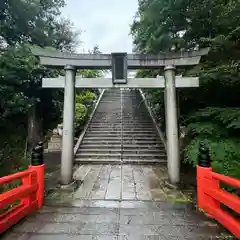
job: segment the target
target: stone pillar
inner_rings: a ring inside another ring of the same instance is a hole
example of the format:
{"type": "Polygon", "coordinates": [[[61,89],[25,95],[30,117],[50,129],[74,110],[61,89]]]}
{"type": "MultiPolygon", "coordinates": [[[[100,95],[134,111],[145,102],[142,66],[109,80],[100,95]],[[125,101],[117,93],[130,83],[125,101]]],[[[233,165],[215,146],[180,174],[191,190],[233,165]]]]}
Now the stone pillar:
{"type": "Polygon", "coordinates": [[[171,65],[165,67],[164,71],[165,81],[165,91],[166,95],[165,96],[166,102],[165,107],[166,105],[166,124],[167,146],[168,168],[168,172],[169,178],[171,183],[174,184],[178,183],[180,180],[180,169],[179,146],[178,134],[177,111],[176,97],[175,74],[175,67],[171,65]]]}
{"type": "Polygon", "coordinates": [[[75,67],[67,65],[65,68],[65,83],[64,98],[63,121],[63,128],[62,145],[61,168],[61,182],[64,186],[72,182],[73,172],[74,142],[74,126],[75,104],[75,81],[76,71],[75,67]]]}

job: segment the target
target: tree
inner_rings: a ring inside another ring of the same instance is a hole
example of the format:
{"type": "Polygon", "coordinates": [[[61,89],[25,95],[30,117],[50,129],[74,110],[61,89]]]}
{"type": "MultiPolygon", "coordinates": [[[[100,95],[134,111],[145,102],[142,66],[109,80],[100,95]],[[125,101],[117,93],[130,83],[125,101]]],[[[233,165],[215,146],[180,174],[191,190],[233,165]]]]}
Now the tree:
{"type": "Polygon", "coordinates": [[[37,0],[21,0],[17,1],[13,0],[3,0],[0,4],[1,13],[0,14],[0,27],[1,37],[9,44],[19,43],[24,41],[29,43],[41,45],[42,44],[51,46],[52,45],[47,43],[49,34],[50,31],[54,31],[55,25],[58,21],[56,17],[60,16],[60,8],[64,6],[64,0],[45,0],[41,1],[37,0]]]}
{"type": "MultiPolygon", "coordinates": [[[[185,0],[163,0],[159,1],[151,0],[139,0],[139,7],[134,21],[131,27],[131,32],[133,36],[136,51],[144,53],[157,53],[165,51],[191,50],[209,46],[211,50],[208,56],[204,57],[200,65],[193,68],[182,68],[178,70],[178,74],[189,76],[199,75],[200,79],[200,88],[194,89],[182,89],[179,93],[179,103],[181,111],[181,124],[187,124],[190,138],[185,149],[185,157],[189,162],[193,162],[196,157],[198,147],[197,143],[201,140],[205,138],[209,139],[209,144],[214,147],[213,154],[217,162],[221,161],[218,155],[227,156],[230,169],[236,164],[234,152],[238,148],[232,146],[239,146],[236,134],[239,129],[239,125],[231,125],[232,120],[230,116],[234,116],[238,119],[240,103],[239,91],[240,87],[240,75],[239,71],[240,57],[240,19],[239,15],[240,7],[240,2],[237,0],[205,0],[201,1],[193,0],[189,1],[185,0]],[[222,134],[215,136],[217,131],[212,131],[214,126],[227,131],[227,136],[222,134]],[[212,118],[212,111],[216,114],[216,118],[212,118]],[[206,124],[205,116],[210,116],[206,124]],[[194,114],[194,126],[191,120],[194,114]],[[220,138],[223,144],[217,143],[220,138]],[[217,107],[218,111],[214,111],[217,107]]],[[[148,91],[148,97],[152,104],[159,103],[163,106],[162,102],[163,94],[157,90],[148,91]]],[[[222,164],[217,170],[223,173],[224,169],[222,164]]],[[[159,113],[164,115],[164,108],[161,106],[159,113]]],[[[230,171],[228,174],[236,176],[236,172],[230,171]]],[[[150,72],[151,75],[156,75],[156,72],[150,72]]]]}
{"type": "MultiPolygon", "coordinates": [[[[29,44],[35,44],[42,47],[49,47],[64,51],[74,51],[77,41],[78,32],[73,31],[71,22],[60,17],[60,9],[64,4],[64,0],[21,0],[17,1],[13,0],[5,0],[0,2],[0,37],[1,41],[0,48],[0,82],[1,80],[0,91],[1,100],[0,109],[1,113],[0,124],[1,130],[4,135],[2,136],[0,150],[0,162],[5,159],[8,153],[8,158],[13,159],[11,142],[9,140],[11,134],[15,138],[20,135],[22,140],[18,142],[19,149],[24,149],[26,134],[28,137],[28,146],[30,150],[43,135],[61,116],[62,98],[63,94],[63,90],[41,89],[41,79],[44,77],[54,77],[60,74],[59,70],[49,70],[39,64],[39,60],[33,56],[29,50],[29,44]],[[9,146],[9,152],[4,151],[1,156],[1,149],[7,149],[6,146],[9,146]],[[28,128],[25,127],[28,121],[28,128]],[[17,131],[20,125],[20,131],[17,131]]],[[[18,159],[23,154],[18,152],[18,159]]]]}

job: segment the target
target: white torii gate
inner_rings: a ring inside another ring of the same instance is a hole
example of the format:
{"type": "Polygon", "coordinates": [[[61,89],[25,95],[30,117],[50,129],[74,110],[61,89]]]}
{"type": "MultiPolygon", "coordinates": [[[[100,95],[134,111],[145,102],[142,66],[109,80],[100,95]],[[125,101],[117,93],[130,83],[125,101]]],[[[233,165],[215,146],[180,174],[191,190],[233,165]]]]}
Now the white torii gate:
{"type": "Polygon", "coordinates": [[[166,88],[166,94],[165,102],[166,110],[166,121],[168,172],[169,178],[171,183],[175,184],[180,181],[180,165],[179,156],[178,129],[176,103],[176,92],[175,88],[190,87],[199,87],[199,79],[196,77],[187,77],[175,76],[176,66],[182,66],[197,65],[203,55],[207,54],[210,49],[206,48],[199,51],[170,53],[154,56],[150,55],[128,54],[124,53],[102,54],[97,55],[91,54],[73,54],[57,52],[51,52],[40,49],[32,49],[33,54],[40,57],[41,64],[53,67],[60,67],[65,69],[65,77],[53,78],[44,78],[41,85],[45,88],[64,88],[63,136],[62,141],[61,176],[61,183],[66,186],[72,182],[73,170],[74,129],[75,95],[75,88],[142,88],[166,88]],[[127,69],[157,69],[164,66],[164,76],[158,76],[155,78],[127,78],[127,69]],[[76,77],[76,69],[112,69],[113,74],[113,78],[88,78],[76,77]]]}

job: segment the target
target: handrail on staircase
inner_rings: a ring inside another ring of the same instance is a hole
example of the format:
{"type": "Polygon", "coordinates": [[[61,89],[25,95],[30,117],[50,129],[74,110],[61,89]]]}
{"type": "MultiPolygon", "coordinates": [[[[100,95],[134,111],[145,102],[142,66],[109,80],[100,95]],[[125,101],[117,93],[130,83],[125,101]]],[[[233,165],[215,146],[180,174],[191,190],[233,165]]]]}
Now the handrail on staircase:
{"type": "Polygon", "coordinates": [[[105,89],[103,89],[100,94],[98,99],[92,112],[87,123],[84,128],[80,135],[76,144],[74,148],[74,156],[75,156],[78,150],[79,146],[80,146],[83,139],[85,135],[91,121],[95,114],[97,108],[103,95],[105,91],[105,89]]]}
{"type": "Polygon", "coordinates": [[[240,197],[233,193],[228,192],[220,187],[220,181],[226,184],[240,189],[240,180],[223,175],[213,172],[210,159],[209,150],[204,143],[200,143],[197,171],[197,194],[198,208],[204,210],[208,216],[214,219],[220,223],[234,235],[239,239],[240,237],[240,220],[228,212],[224,210],[221,206],[222,204],[226,206],[230,209],[234,211],[235,213],[240,214],[240,197]]]}
{"type": "Polygon", "coordinates": [[[149,106],[146,98],[142,90],[140,88],[139,90],[140,94],[143,100],[146,107],[151,118],[153,123],[160,138],[164,145],[166,152],[167,150],[167,142],[165,138],[163,133],[158,125],[153,113],[151,108],[149,106]]]}
{"type": "Polygon", "coordinates": [[[16,187],[0,194],[0,233],[2,233],[11,227],[23,218],[28,215],[39,209],[43,206],[44,196],[44,173],[43,152],[43,145],[41,141],[33,150],[32,155],[31,164],[27,170],[6,176],[0,178],[0,185],[6,184],[18,180],[20,181],[20,184],[16,187]]]}

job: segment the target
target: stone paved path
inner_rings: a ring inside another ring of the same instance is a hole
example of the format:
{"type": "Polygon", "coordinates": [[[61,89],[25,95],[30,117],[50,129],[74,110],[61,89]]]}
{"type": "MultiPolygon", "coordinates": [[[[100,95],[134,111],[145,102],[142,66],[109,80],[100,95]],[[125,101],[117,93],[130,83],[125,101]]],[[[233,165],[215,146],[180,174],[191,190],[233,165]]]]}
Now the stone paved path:
{"type": "MultiPolygon", "coordinates": [[[[93,121],[77,155],[76,162],[80,162],[81,165],[74,174],[74,179],[82,181],[82,185],[75,191],[65,191],[58,189],[49,192],[45,200],[45,206],[36,214],[27,218],[17,225],[2,238],[6,240],[86,240],[92,239],[99,240],[174,240],[227,239],[226,236],[218,237],[221,230],[218,226],[190,205],[186,204],[188,197],[184,195],[182,191],[171,188],[167,183],[166,154],[160,154],[164,150],[163,146],[156,137],[156,133],[149,119],[143,119],[147,116],[140,105],[139,94],[133,91],[122,93],[118,90],[112,90],[107,93],[111,101],[104,100],[106,104],[99,107],[96,117],[93,121]],[[103,165],[110,162],[116,165],[103,165]],[[82,165],[84,161],[88,165],[82,165]],[[154,163],[159,165],[150,166],[154,163]],[[99,165],[92,165],[93,162],[99,165]],[[119,158],[115,159],[116,154],[119,158]]],[[[57,157],[49,156],[50,163],[45,177],[54,184],[47,184],[48,189],[55,185],[58,179],[59,172],[58,168],[59,162],[57,157]]]]}
{"type": "Polygon", "coordinates": [[[185,201],[189,200],[181,191],[172,189],[166,186],[167,174],[167,169],[165,165],[156,166],[136,165],[82,165],[75,173],[75,179],[83,181],[82,185],[80,187],[76,192],[74,196],[77,199],[111,200],[143,200],[147,201],[151,200],[155,201],[170,200],[175,201],[179,199],[185,201]]]}
{"type": "Polygon", "coordinates": [[[46,206],[35,216],[30,217],[24,222],[15,227],[7,239],[11,240],[15,239],[26,240],[63,240],[67,239],[76,240],[88,240],[92,239],[105,240],[158,240],[171,240],[222,239],[213,237],[218,234],[217,227],[213,225],[205,218],[191,209],[186,208],[185,206],[169,205],[159,202],[125,202],[119,203],[108,201],[97,202],[99,201],[84,200],[84,201],[75,202],[75,207],[60,207],[46,206]]]}
{"type": "Polygon", "coordinates": [[[18,224],[8,233],[4,235],[4,240],[79,240],[170,240],[231,239],[219,235],[222,231],[217,224],[207,218],[190,205],[173,203],[174,196],[184,198],[184,194],[180,191],[176,190],[170,190],[164,184],[166,177],[166,168],[157,166],[153,167],[137,165],[125,165],[121,166],[117,165],[86,165],[80,167],[76,172],[74,177],[84,181],[76,192],[56,192],[46,198],[45,206],[37,213],[18,224]],[[172,203],[168,202],[172,199],[172,203]]]}

